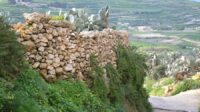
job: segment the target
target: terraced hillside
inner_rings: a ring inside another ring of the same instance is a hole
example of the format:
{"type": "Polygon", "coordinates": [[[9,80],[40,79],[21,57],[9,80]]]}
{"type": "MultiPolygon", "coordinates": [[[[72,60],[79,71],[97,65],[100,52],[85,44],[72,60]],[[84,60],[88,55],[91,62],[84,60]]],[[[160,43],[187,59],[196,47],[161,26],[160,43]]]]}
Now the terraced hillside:
{"type": "MultiPolygon", "coordinates": [[[[200,24],[200,5],[197,4],[188,0],[104,0],[100,1],[86,0],[83,1],[79,0],[44,0],[46,1],[38,0],[24,0],[29,2],[33,4],[23,4],[29,6],[29,8],[20,6],[14,6],[10,3],[15,3],[16,0],[0,0],[0,10],[8,11],[12,12],[9,14],[17,20],[13,20],[15,21],[19,21],[20,17],[23,12],[27,12],[38,11],[43,12],[48,10],[51,9],[54,11],[59,11],[51,8],[60,7],[65,9],[66,8],[73,8],[71,7],[84,8],[82,7],[88,8],[91,12],[92,13],[97,13],[99,9],[103,6],[107,5],[107,4],[111,6],[111,16],[110,21],[123,27],[124,26],[119,23],[128,23],[128,24],[124,24],[126,28],[128,25],[130,29],[136,26],[149,26],[154,29],[161,30],[167,30],[172,29],[170,30],[176,29],[180,30],[186,28],[195,28],[199,26],[200,24]],[[45,4],[47,5],[43,5],[40,7],[41,4],[45,4]],[[7,5],[4,4],[7,3],[7,5]]],[[[16,3],[19,4],[21,3],[16,3]]]]}

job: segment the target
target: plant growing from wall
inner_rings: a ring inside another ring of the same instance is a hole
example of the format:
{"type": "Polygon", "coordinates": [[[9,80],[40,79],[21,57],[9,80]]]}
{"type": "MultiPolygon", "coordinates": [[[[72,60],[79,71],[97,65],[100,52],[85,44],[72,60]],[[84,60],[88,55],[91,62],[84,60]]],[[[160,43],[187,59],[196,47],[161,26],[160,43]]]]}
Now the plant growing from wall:
{"type": "Polygon", "coordinates": [[[105,80],[103,76],[104,72],[103,68],[99,66],[99,63],[95,55],[91,55],[90,60],[91,67],[90,76],[92,82],[91,84],[91,88],[94,94],[96,94],[102,101],[107,102],[107,97],[108,89],[105,83],[105,80]]]}

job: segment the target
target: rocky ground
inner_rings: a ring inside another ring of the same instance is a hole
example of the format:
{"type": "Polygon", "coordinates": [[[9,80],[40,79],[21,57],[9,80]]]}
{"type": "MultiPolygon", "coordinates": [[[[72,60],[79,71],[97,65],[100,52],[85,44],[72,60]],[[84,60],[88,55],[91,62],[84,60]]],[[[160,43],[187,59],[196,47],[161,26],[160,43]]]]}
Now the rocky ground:
{"type": "Polygon", "coordinates": [[[149,99],[149,100],[153,107],[155,111],[156,112],[198,112],[198,110],[200,103],[199,97],[200,95],[200,89],[196,89],[198,90],[192,90],[178,94],[178,95],[167,97],[161,97],[151,96],[149,99]]]}

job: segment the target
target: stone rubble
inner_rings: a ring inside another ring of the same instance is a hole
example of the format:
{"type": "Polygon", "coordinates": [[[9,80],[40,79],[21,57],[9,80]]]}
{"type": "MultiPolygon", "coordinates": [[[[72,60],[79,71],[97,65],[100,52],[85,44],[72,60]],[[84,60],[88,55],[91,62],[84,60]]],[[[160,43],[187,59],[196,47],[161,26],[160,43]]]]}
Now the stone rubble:
{"type": "Polygon", "coordinates": [[[74,74],[75,77],[83,79],[90,69],[90,63],[89,59],[92,54],[96,55],[99,61],[101,66],[105,66],[106,64],[110,63],[116,66],[116,56],[115,49],[119,43],[124,44],[122,45],[128,46],[128,33],[124,31],[117,31],[109,28],[102,31],[86,31],[78,33],[75,29],[73,25],[67,21],[61,21],[51,20],[51,17],[43,14],[35,13],[30,14],[25,14],[25,22],[23,23],[14,24],[13,28],[19,35],[19,40],[22,44],[26,46],[26,60],[31,64],[33,68],[39,71],[46,81],[53,82],[59,79],[63,79],[67,78],[70,73],[74,74]]]}

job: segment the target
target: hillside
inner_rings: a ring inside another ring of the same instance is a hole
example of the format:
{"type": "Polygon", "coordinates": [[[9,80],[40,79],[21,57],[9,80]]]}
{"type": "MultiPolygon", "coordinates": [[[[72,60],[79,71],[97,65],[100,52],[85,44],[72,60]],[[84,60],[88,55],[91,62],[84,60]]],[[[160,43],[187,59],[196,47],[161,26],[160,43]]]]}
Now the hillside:
{"type": "Polygon", "coordinates": [[[132,43],[143,50],[147,48],[152,50],[152,45],[159,49],[176,50],[192,50],[187,48],[195,47],[199,47],[195,41],[199,41],[200,19],[200,3],[189,0],[116,0],[105,0],[101,1],[85,0],[84,1],[78,0],[48,0],[44,1],[38,0],[23,0],[26,2],[14,2],[18,0],[0,0],[0,11],[4,12],[10,17],[9,19],[11,23],[19,22],[23,20],[22,14],[26,12],[40,12],[45,13],[51,9],[53,15],[58,15],[61,7],[65,11],[74,7],[77,8],[85,8],[89,10],[93,14],[97,14],[100,8],[106,5],[110,5],[110,18],[109,16],[110,25],[115,27],[118,29],[124,29],[129,31],[131,35],[129,40],[133,41],[132,43]],[[148,38],[144,37],[144,33],[148,38]]]}
{"type": "Polygon", "coordinates": [[[130,29],[134,29],[137,26],[149,26],[154,29],[161,30],[169,30],[178,29],[178,30],[186,28],[195,28],[199,26],[200,24],[200,5],[197,4],[188,0],[167,0],[169,1],[163,0],[117,0],[119,1],[113,0],[108,0],[108,3],[106,0],[102,1],[84,0],[84,2],[79,0],[58,0],[60,1],[52,0],[43,1],[39,0],[24,0],[33,4],[26,4],[29,8],[24,7],[20,6],[13,6],[14,0],[1,0],[0,2],[1,6],[0,10],[9,11],[10,11],[10,16],[16,19],[12,21],[21,21],[18,19],[23,19],[19,16],[25,12],[39,11],[43,12],[48,10],[51,9],[54,11],[58,11],[58,9],[52,9],[53,7],[62,8],[66,9],[74,7],[79,8],[84,8],[82,7],[88,8],[91,12],[92,13],[97,13],[100,8],[108,4],[111,8],[110,21],[117,26],[121,27],[125,26],[130,28],[130,29]],[[129,24],[126,26],[125,22],[129,24]],[[120,24],[123,23],[124,25],[120,24]]]}

